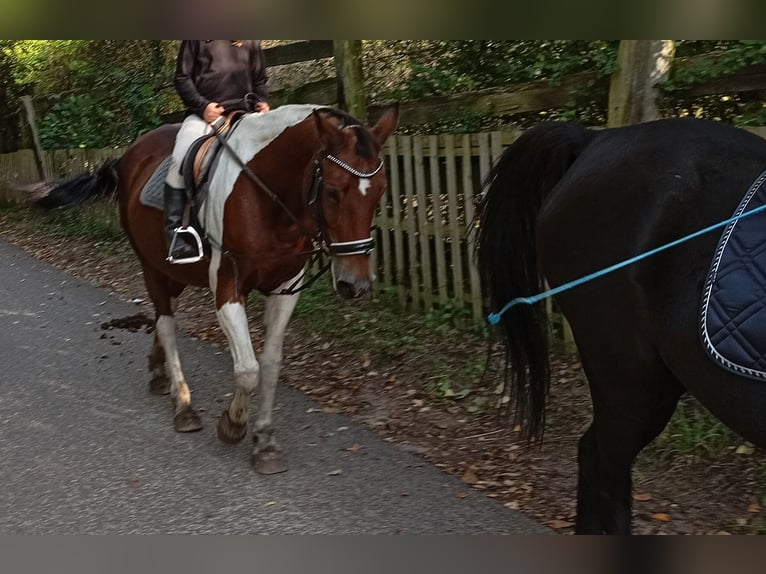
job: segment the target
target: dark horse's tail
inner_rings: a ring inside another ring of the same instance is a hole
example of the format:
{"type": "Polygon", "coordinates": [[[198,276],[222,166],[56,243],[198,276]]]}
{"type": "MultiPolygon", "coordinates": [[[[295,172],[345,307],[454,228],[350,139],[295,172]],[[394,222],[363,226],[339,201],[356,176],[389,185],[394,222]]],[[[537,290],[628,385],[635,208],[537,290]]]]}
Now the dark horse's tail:
{"type": "Polygon", "coordinates": [[[73,206],[97,199],[111,197],[116,193],[118,177],[116,168],[119,160],[109,160],[92,173],[85,173],[73,176],[60,180],[43,182],[29,187],[24,190],[24,196],[28,202],[44,209],[50,209],[73,206]]]}
{"type": "MultiPolygon", "coordinates": [[[[539,268],[535,241],[537,217],[545,199],[595,134],[584,127],[568,123],[549,123],[540,125],[527,131],[508,147],[489,174],[486,183],[487,187],[479,211],[479,229],[477,245],[478,264],[484,291],[492,310],[497,311],[513,298],[533,295],[545,289],[539,268]]],[[[500,326],[506,344],[504,377],[505,385],[513,400],[515,419],[522,424],[526,436],[530,439],[542,439],[550,378],[549,361],[548,322],[544,302],[533,305],[516,305],[503,315],[500,326]]]]}

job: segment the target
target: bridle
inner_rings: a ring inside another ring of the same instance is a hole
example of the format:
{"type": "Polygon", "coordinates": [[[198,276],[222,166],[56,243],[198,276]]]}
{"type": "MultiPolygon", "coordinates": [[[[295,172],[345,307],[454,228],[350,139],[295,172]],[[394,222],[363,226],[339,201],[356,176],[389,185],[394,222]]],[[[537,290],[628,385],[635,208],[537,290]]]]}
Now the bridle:
{"type": "Polygon", "coordinates": [[[373,236],[363,239],[341,242],[331,242],[327,235],[324,223],[325,219],[322,210],[323,203],[320,198],[324,188],[324,182],[323,165],[325,160],[329,160],[347,172],[361,179],[369,179],[378,173],[385,163],[381,157],[377,166],[371,172],[361,172],[332,154],[320,152],[319,156],[315,158],[308,205],[317,205],[317,213],[316,218],[318,229],[319,244],[324,252],[331,256],[368,255],[374,248],[374,240],[373,236]]]}
{"type": "MultiPolygon", "coordinates": [[[[323,255],[331,257],[336,256],[369,255],[374,249],[375,241],[373,237],[341,242],[334,242],[329,239],[326,228],[321,199],[324,189],[324,161],[330,161],[352,175],[361,178],[370,178],[377,174],[384,166],[384,160],[380,156],[377,166],[369,172],[363,172],[322,149],[313,160],[312,178],[310,186],[308,206],[316,205],[315,216],[317,232],[312,234],[261,178],[257,176],[237,154],[218,130],[214,129],[214,133],[219,142],[241,169],[243,173],[275,203],[280,207],[299,229],[303,235],[310,239],[315,248],[310,251],[303,252],[298,255],[313,255],[306,269],[310,268],[323,255]]],[[[332,262],[328,262],[318,271],[299,287],[295,286],[304,279],[305,272],[289,287],[274,294],[293,294],[309,286],[330,268],[332,262]]],[[[233,253],[225,252],[221,249],[222,253],[229,255],[236,269],[236,261],[233,253]]]]}

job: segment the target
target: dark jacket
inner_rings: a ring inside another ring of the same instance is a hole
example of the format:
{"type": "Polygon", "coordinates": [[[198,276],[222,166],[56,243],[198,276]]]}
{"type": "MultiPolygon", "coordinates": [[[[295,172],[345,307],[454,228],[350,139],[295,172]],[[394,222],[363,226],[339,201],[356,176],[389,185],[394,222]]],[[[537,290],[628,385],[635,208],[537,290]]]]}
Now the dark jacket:
{"type": "Polygon", "coordinates": [[[261,101],[267,101],[268,94],[266,86],[267,77],[265,57],[259,40],[244,40],[241,46],[235,46],[231,40],[186,40],[181,43],[176,67],[175,82],[176,90],[189,111],[201,116],[209,102],[217,102],[229,111],[233,109],[243,109],[242,103],[247,93],[251,104],[261,101]]]}

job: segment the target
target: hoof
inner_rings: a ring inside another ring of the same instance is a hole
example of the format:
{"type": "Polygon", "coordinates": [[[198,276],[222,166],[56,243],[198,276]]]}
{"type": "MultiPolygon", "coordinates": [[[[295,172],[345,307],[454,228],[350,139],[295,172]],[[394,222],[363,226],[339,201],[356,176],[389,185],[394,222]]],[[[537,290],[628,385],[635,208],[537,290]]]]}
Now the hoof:
{"type": "Polygon", "coordinates": [[[167,377],[163,375],[164,376],[156,376],[152,378],[149,384],[150,392],[155,395],[165,395],[170,394],[171,383],[167,377]]]}
{"type": "Polygon", "coordinates": [[[219,419],[217,425],[217,433],[220,440],[225,443],[232,444],[240,442],[245,437],[247,430],[247,425],[245,424],[239,425],[232,422],[228,414],[228,410],[225,410],[219,419]]]}
{"type": "Polygon", "coordinates": [[[190,407],[181,411],[174,416],[174,427],[177,432],[194,432],[200,430],[202,427],[202,423],[200,417],[196,411],[190,407]]]}
{"type": "Polygon", "coordinates": [[[251,462],[254,469],[257,473],[267,475],[280,473],[289,470],[281,451],[269,449],[261,452],[252,451],[251,462]]]}

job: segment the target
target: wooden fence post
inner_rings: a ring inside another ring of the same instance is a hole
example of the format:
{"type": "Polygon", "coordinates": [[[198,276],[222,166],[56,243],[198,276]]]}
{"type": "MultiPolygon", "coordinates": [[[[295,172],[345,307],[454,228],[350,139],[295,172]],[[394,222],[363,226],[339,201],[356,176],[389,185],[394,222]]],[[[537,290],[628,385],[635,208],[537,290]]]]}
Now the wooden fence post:
{"type": "Polygon", "coordinates": [[[656,103],[657,93],[657,85],[667,78],[675,50],[675,43],[671,40],[621,40],[618,49],[618,71],[612,75],[610,86],[608,108],[608,127],[615,127],[659,119],[656,103]]]}
{"type": "Polygon", "coordinates": [[[362,64],[362,40],[335,40],[334,43],[336,67],[339,87],[338,102],[340,107],[346,110],[360,121],[366,122],[368,118],[362,64]]]}

